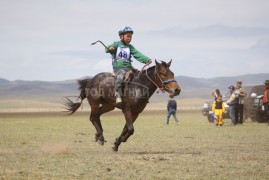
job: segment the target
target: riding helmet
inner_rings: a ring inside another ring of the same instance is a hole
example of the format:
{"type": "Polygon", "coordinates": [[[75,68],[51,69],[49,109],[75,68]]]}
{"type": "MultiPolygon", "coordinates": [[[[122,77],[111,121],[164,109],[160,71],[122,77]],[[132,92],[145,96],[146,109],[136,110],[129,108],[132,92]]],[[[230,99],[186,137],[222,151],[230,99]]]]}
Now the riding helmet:
{"type": "Polygon", "coordinates": [[[129,33],[133,34],[133,30],[129,27],[126,27],[124,28],[120,30],[119,30],[118,34],[120,35],[118,36],[123,35],[126,33],[129,33]]]}

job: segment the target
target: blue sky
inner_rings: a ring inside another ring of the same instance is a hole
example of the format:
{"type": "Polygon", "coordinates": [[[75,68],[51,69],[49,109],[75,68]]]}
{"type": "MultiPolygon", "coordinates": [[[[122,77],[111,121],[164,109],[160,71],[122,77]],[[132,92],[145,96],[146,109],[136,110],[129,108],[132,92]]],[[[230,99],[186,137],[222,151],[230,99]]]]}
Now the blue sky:
{"type": "MultiPolygon", "coordinates": [[[[112,71],[110,55],[105,53],[100,43],[90,47],[91,43],[97,40],[101,40],[107,45],[119,39],[117,35],[118,30],[126,26],[132,27],[134,31],[132,43],[139,51],[153,59],[168,61],[173,58],[172,69],[176,75],[207,78],[219,76],[230,76],[259,73],[268,73],[269,61],[269,0],[263,0],[158,0],[138,1],[124,0],[48,0],[44,1],[38,0],[0,0],[0,78],[11,80],[36,80],[55,81],[80,78],[84,76],[92,76],[103,71],[112,71]]],[[[144,65],[134,61],[133,66],[139,69],[144,65]]]]}

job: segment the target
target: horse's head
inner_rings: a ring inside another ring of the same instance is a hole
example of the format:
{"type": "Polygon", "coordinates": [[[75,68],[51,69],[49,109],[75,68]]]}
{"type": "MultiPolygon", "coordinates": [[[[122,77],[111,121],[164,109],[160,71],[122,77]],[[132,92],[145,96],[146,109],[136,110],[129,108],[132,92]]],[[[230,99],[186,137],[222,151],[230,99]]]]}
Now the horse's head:
{"type": "Polygon", "coordinates": [[[178,84],[174,78],[174,74],[169,68],[171,64],[172,60],[170,62],[166,63],[162,61],[161,63],[160,63],[155,60],[156,66],[155,72],[156,74],[156,82],[159,87],[163,90],[164,90],[174,96],[179,95],[179,94],[181,90],[180,86],[178,84]]]}

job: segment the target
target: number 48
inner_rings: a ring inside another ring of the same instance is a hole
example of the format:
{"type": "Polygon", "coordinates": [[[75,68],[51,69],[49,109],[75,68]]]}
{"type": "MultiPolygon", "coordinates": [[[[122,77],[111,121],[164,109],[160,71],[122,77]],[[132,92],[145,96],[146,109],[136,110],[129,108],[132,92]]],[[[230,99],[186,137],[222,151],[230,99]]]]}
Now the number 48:
{"type": "Polygon", "coordinates": [[[127,52],[125,51],[119,51],[121,52],[117,55],[122,58],[127,58],[128,56],[127,52]]]}

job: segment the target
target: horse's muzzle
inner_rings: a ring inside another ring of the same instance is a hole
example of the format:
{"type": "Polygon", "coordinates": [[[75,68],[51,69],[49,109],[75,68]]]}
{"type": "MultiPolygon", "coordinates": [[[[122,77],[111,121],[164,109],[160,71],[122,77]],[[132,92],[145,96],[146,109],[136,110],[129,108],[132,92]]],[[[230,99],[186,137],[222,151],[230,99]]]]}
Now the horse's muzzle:
{"type": "Polygon", "coordinates": [[[176,88],[174,91],[174,96],[176,96],[180,94],[181,90],[181,89],[176,88]]]}

